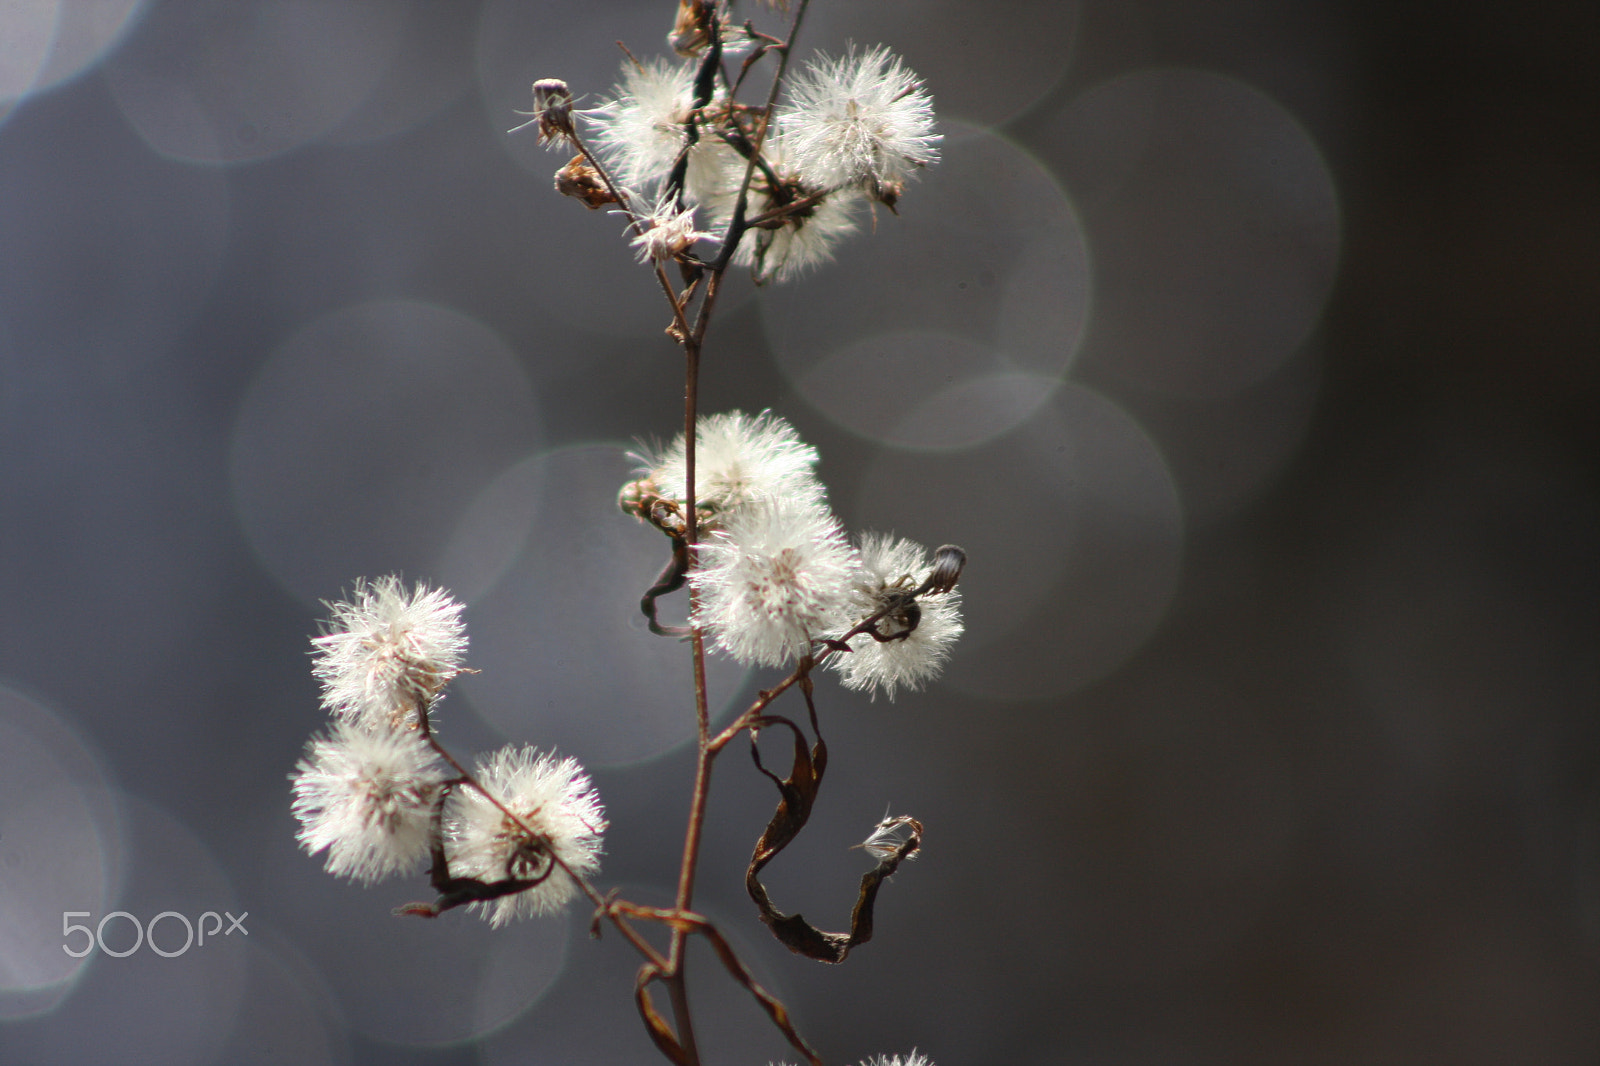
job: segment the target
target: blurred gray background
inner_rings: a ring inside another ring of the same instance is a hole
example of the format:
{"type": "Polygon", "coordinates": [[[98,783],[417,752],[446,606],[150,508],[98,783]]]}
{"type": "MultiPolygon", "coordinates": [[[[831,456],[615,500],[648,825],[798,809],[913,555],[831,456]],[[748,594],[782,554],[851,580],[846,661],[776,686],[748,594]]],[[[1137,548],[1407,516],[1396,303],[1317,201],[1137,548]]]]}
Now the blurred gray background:
{"type": "MultiPolygon", "coordinates": [[[[776,797],[737,743],[718,764],[699,899],[831,1063],[917,1047],[941,1064],[1591,1063],[1600,1058],[1600,545],[1595,6],[1387,2],[816,0],[799,51],[887,43],[927,80],[941,117],[945,160],[821,270],[781,288],[733,284],[709,340],[703,409],[776,410],[823,452],[822,473],[845,524],[966,546],[967,634],[942,682],[889,703],[818,685],[832,765],[812,826],[767,878],[778,905],[843,929],[865,859],[850,849],[888,808],[927,823],[926,851],[883,890],[875,938],[837,969],[792,957],[754,920],[742,868],[776,797]]],[[[38,0],[0,7],[0,1061],[30,1063],[648,1063],[657,1059],[630,1004],[635,959],[615,935],[590,942],[584,913],[492,933],[474,916],[401,921],[389,909],[429,894],[423,879],[364,888],[332,879],[295,846],[286,776],[322,719],[306,653],[325,599],[382,572],[449,585],[466,601],[475,668],[440,709],[443,736],[463,757],[515,740],[575,755],[591,768],[613,820],[601,882],[645,903],[669,900],[690,784],[688,670],[681,647],[645,632],[634,605],[663,559],[664,541],[614,510],[631,449],[679,429],[683,372],[658,292],[624,246],[621,221],[553,194],[554,157],[514,127],[535,77],[560,76],[590,105],[617,79],[620,38],[640,57],[663,53],[671,3],[38,0]],[[242,914],[246,929],[177,951],[205,912],[242,914]],[[114,911],[101,936],[123,958],[62,952],[114,911]]],[[[693,983],[709,1063],[794,1061],[752,1005],[699,953],[693,983]]],[[[718,665],[711,683],[721,717],[776,675],[718,665]]]]}

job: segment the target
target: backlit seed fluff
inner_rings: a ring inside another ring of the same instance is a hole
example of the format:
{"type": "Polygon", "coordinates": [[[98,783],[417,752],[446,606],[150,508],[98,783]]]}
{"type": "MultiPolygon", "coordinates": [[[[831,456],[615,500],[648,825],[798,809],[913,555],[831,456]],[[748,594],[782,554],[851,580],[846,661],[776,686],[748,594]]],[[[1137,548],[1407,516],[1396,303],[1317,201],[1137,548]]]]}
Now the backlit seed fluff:
{"type": "MultiPolygon", "coordinates": [[[[857,846],[881,862],[898,854],[914,832],[920,834],[921,826],[908,816],[886,817],[875,826],[867,839],[857,846]]],[[[913,860],[918,858],[921,850],[919,846],[906,853],[905,858],[913,860]]]]}
{"type": "Polygon", "coordinates": [[[939,674],[952,646],[963,631],[959,589],[916,596],[913,607],[902,606],[909,593],[922,585],[933,569],[921,544],[884,534],[866,534],[860,544],[861,567],[852,586],[852,612],[848,624],[830,636],[840,636],[855,624],[887,608],[889,612],[875,624],[879,634],[888,638],[909,631],[904,638],[880,642],[867,633],[849,639],[851,651],[831,654],[826,664],[840,672],[841,682],[848,688],[884,693],[892,700],[899,685],[915,690],[939,674]]]}
{"type": "Polygon", "coordinates": [[[863,1061],[861,1066],[934,1066],[931,1060],[914,1050],[903,1058],[898,1055],[891,1056],[885,1055],[880,1055],[863,1061]]]}
{"type": "Polygon", "coordinates": [[[699,566],[689,575],[700,596],[693,623],[710,631],[719,649],[744,662],[776,667],[809,651],[813,641],[840,627],[847,610],[858,561],[836,520],[822,503],[793,498],[771,497],[755,501],[731,515],[726,524],[699,545],[699,566]]]}
{"type": "MultiPolygon", "coordinates": [[[[734,266],[750,269],[757,283],[787,281],[822,263],[831,260],[835,244],[858,230],[860,208],[867,202],[863,191],[852,186],[831,191],[807,183],[798,173],[783,138],[775,132],[768,136],[761,153],[777,182],[775,186],[765,171],[757,169],[752,176],[745,218],[752,226],[744,232],[732,260],[734,266]]],[[[724,174],[715,194],[705,200],[712,228],[724,231],[731,220],[746,167],[745,160],[734,152],[723,153],[724,174]]]]}
{"type": "MultiPolygon", "coordinates": [[[[826,491],[813,471],[819,457],[815,448],[803,442],[788,421],[768,411],[753,416],[736,411],[699,417],[696,432],[696,508],[710,516],[705,529],[716,528],[734,513],[754,501],[768,497],[782,497],[814,502],[822,501],[826,491]]],[[[644,472],[662,496],[681,502],[686,499],[686,441],[682,433],[656,457],[646,458],[644,472]]]]}
{"type": "Polygon", "coordinates": [[[938,161],[932,100],[917,76],[884,46],[858,53],[853,46],[841,57],[817,56],[790,84],[788,102],[781,112],[778,125],[791,162],[805,183],[823,190],[857,184],[880,186],[902,183],[916,170],[938,161]]]}
{"type": "Polygon", "coordinates": [[[369,583],[358,579],[348,600],[326,604],[332,613],[323,635],[313,639],[313,674],[323,685],[323,707],[342,718],[361,721],[371,727],[413,724],[418,706],[425,707],[459,671],[468,640],[460,616],[463,606],[443,590],[420,584],[410,591],[392,574],[369,583]]]}
{"type": "Polygon", "coordinates": [[[580,114],[593,126],[600,153],[617,180],[636,191],[653,194],[670,171],[689,139],[684,127],[693,109],[694,66],[654,59],[642,64],[624,63],[622,82],[615,87],[612,98],[599,107],[580,114]]]}
{"type": "Polygon", "coordinates": [[[309,854],[327,850],[327,871],[368,883],[393,875],[414,873],[428,858],[432,806],[445,775],[420,733],[387,729],[371,730],[350,722],[336,721],[326,737],[314,737],[293,774],[293,812],[302,824],[297,838],[309,854]]]}
{"type": "MultiPolygon", "coordinates": [[[[734,266],[750,269],[756,283],[784,282],[797,278],[812,268],[832,260],[836,243],[858,231],[859,207],[866,202],[864,197],[849,189],[841,189],[828,194],[822,201],[786,218],[775,228],[753,228],[746,231],[731,262],[734,266]]],[[[754,216],[773,209],[778,203],[771,195],[752,195],[750,214],[754,216]]]]}
{"type": "Polygon", "coordinates": [[[445,804],[445,848],[452,876],[474,878],[486,883],[508,880],[538,880],[531,888],[493,900],[473,903],[470,908],[498,927],[512,920],[552,913],[564,907],[578,890],[571,877],[550,859],[552,853],[572,872],[586,876],[597,872],[606,820],[598,794],[576,760],[539,752],[531,746],[505,747],[479,763],[476,779],[525,824],[525,830],[474,787],[457,787],[445,804]]]}
{"type": "MultiPolygon", "coordinates": [[[[663,198],[640,223],[644,228],[633,235],[630,242],[634,248],[639,262],[663,262],[671,260],[688,251],[697,241],[715,239],[715,235],[698,231],[694,227],[694,211],[692,207],[679,212],[673,207],[669,198],[663,198]]],[[[635,229],[634,224],[630,223],[630,233],[635,229]]]]}

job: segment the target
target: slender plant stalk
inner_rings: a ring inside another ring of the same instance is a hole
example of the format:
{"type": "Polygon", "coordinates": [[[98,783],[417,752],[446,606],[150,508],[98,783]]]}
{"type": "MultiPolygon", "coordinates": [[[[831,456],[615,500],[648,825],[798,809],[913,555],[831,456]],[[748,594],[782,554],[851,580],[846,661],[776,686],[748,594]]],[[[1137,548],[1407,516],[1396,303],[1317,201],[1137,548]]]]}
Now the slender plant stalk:
{"type": "MultiPolygon", "coordinates": [[[[747,165],[736,207],[721,252],[712,266],[693,328],[682,333],[685,356],[685,506],[686,540],[692,557],[698,541],[696,466],[699,374],[702,346],[721,288],[721,281],[744,230],[743,221],[756,156],[767,133],[793,43],[809,2],[799,0],[787,40],[779,50],[779,56],[751,163],[747,165]]],[[[691,646],[697,738],[696,770],[674,907],[681,916],[691,911],[710,784],[712,763],[721,746],[711,745],[703,632],[693,623],[699,593],[690,585],[691,646]]],[[[671,933],[666,979],[679,1027],[678,1038],[691,1065],[699,1062],[686,986],[685,949],[690,927],[674,923],[671,933]]],[[[683,308],[667,289],[678,327],[683,329],[683,308]]]]}

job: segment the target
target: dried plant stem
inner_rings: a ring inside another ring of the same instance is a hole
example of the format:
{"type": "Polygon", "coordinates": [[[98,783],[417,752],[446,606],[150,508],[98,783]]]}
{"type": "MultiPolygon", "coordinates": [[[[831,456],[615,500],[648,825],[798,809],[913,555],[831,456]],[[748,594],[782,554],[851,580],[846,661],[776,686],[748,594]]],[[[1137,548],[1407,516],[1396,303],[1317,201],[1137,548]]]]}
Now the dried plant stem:
{"type": "Polygon", "coordinates": [[[747,209],[749,188],[767,135],[795,40],[805,15],[810,0],[798,0],[793,20],[786,40],[780,45],[766,46],[779,54],[778,66],[771,85],[753,148],[748,157],[744,174],[723,247],[714,265],[714,274],[720,274],[730,262],[735,249],[746,228],[745,214],[747,209]]]}
{"type": "MultiPolygon", "coordinates": [[[[685,968],[687,936],[697,933],[706,937],[731,974],[755,996],[797,1050],[815,1066],[821,1061],[794,1029],[783,1006],[755,983],[721,935],[692,909],[714,758],[734,735],[757,722],[763,709],[778,695],[798,681],[808,689],[809,656],[791,676],[769,691],[716,738],[711,737],[703,632],[693,624],[699,596],[691,584],[689,642],[691,646],[696,728],[696,770],[673,910],[663,911],[602,898],[584,879],[567,871],[597,907],[596,922],[607,917],[647,959],[636,981],[636,1002],[652,1038],[664,1055],[681,1066],[699,1066],[700,1059],[688,1000],[685,968]],[[669,946],[664,958],[625,921],[625,917],[665,922],[670,928],[669,946]],[[651,1006],[648,984],[658,980],[665,984],[677,1024],[675,1033],[651,1006]]],[[[696,494],[696,467],[699,375],[703,346],[728,266],[747,227],[745,219],[749,190],[788,63],[791,48],[809,2],[798,0],[787,40],[769,43],[761,50],[778,52],[778,63],[723,245],[714,262],[696,267],[681,296],[675,292],[660,263],[654,264],[658,281],[672,308],[673,322],[668,332],[683,346],[685,361],[684,427],[685,455],[684,542],[692,568],[699,533],[696,494]],[[685,314],[704,269],[706,281],[691,328],[685,314]]],[[[634,234],[643,233],[647,225],[600,161],[574,132],[571,140],[627,216],[634,234]]],[[[471,787],[478,788],[520,826],[522,821],[507,810],[429,737],[430,741],[471,787]]],[[[741,83],[754,57],[740,71],[741,83]]]]}
{"type": "MultiPolygon", "coordinates": [[[[591,151],[573,127],[567,134],[571,142],[585,160],[597,173],[609,194],[613,197],[629,220],[629,228],[636,236],[645,233],[647,226],[627,197],[627,191],[615,183],[598,155],[591,151]]],[[[683,312],[683,303],[675,293],[661,263],[657,262],[653,264],[654,273],[674,313],[674,329],[679,336],[687,336],[690,329],[683,312]]]]}

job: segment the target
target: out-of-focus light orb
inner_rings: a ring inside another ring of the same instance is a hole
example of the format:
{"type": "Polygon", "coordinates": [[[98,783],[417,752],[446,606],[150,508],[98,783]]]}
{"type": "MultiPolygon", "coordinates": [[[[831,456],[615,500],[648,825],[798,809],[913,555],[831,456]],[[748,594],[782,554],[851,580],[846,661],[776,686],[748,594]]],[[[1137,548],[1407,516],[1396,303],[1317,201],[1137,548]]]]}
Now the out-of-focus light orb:
{"type": "Polygon", "coordinates": [[[144,0],[12,0],[0,6],[0,123],[21,100],[48,91],[94,68],[117,43],[145,6],[144,0]]]}
{"type": "MultiPolygon", "coordinates": [[[[282,989],[293,1011],[303,999],[326,1006],[319,1019],[327,1040],[306,1041],[316,1047],[335,1044],[342,1032],[353,1031],[380,1042],[413,1047],[461,1044],[495,1031],[538,1003],[564,972],[572,929],[588,919],[581,903],[563,915],[515,922],[498,929],[462,906],[431,920],[392,913],[399,904],[436,899],[426,870],[368,885],[332,876],[324,868],[326,852],[311,857],[296,846],[286,784],[274,829],[259,840],[260,873],[251,890],[274,904],[266,911],[275,950],[302,990],[282,989]]],[[[474,746],[461,744],[462,732],[484,732],[480,724],[467,722],[453,691],[436,718],[446,745],[470,767],[474,746]]],[[[249,1008],[241,1016],[232,1038],[236,1043],[271,1019],[249,1008]]]]}
{"type": "Polygon", "coordinates": [[[0,102],[0,106],[8,105],[28,92],[35,82],[48,59],[59,13],[60,0],[23,0],[0,9],[0,70],[0,102]]]}
{"type": "Polygon", "coordinates": [[[955,649],[943,684],[990,698],[1039,698],[1064,694],[1099,679],[1126,661],[1153,633],[1164,617],[1181,573],[1183,518],[1172,476],[1161,453],[1136,421],[1113,402],[1086,387],[1068,384],[1024,426],[975,449],[934,458],[885,450],[873,463],[859,490],[855,510],[871,528],[894,531],[931,545],[950,541],[962,546],[970,557],[962,581],[966,633],[955,649]]]}
{"type": "Polygon", "coordinates": [[[552,502],[546,497],[544,481],[547,465],[542,456],[530,456],[498,474],[464,510],[440,557],[438,568],[439,581],[452,590],[456,598],[468,602],[476,601],[495,585],[526,548],[530,536],[540,518],[550,514],[552,502]]]}
{"type": "Polygon", "coordinates": [[[298,950],[274,931],[260,911],[250,917],[248,983],[230,1034],[217,1061],[242,1066],[294,1063],[298,1066],[341,1066],[351,1061],[348,1029],[330,986],[298,950]]]}
{"type": "Polygon", "coordinates": [[[89,960],[62,951],[62,910],[88,910],[96,918],[110,911],[124,872],[119,799],[108,785],[99,759],[64,721],[42,705],[9,688],[0,685],[0,1023],[46,1013],[71,994],[89,960]]]}
{"type": "Polygon", "coordinates": [[[131,38],[105,65],[106,82],[129,124],[160,154],[197,163],[230,164],[266,158],[305,146],[329,133],[365,104],[389,70],[404,31],[408,7],[388,0],[344,0],[333,4],[296,0],[232,0],[223,4],[163,4],[156,6],[131,38]]]}
{"type": "MultiPolygon", "coordinates": [[[[586,765],[618,765],[652,758],[694,737],[695,721],[689,647],[677,639],[651,633],[638,604],[671,555],[667,537],[620,512],[615,501],[620,487],[635,476],[634,463],[620,444],[585,444],[558,449],[506,472],[506,485],[536,487],[540,501],[521,553],[494,588],[469,611],[474,673],[459,680],[464,698],[506,736],[575,756],[586,765]]],[[[706,661],[714,717],[740,689],[746,670],[714,653],[706,661]]],[[[664,624],[682,623],[687,590],[657,601],[664,624]]],[[[491,485],[485,497],[505,497],[507,486],[491,485]]],[[[468,513],[482,517],[494,509],[477,508],[468,513]]]]}
{"type": "Polygon", "coordinates": [[[1071,365],[1087,322],[1091,289],[1089,251],[1075,212],[1061,187],[1039,162],[1011,143],[990,133],[957,128],[938,167],[907,190],[897,219],[884,213],[873,230],[840,243],[835,262],[802,279],[771,287],[760,296],[764,327],[775,361],[808,402],[845,428],[865,438],[907,449],[948,450],[974,447],[1022,423],[1046,402],[1071,365]]]}
{"type": "Polygon", "coordinates": [[[228,880],[216,858],[186,825],[161,809],[127,794],[123,796],[128,862],[126,882],[109,902],[102,902],[92,884],[78,891],[67,885],[54,901],[50,927],[58,954],[68,944],[78,951],[93,933],[97,942],[71,997],[52,1013],[7,1024],[4,1037],[8,1062],[91,1063],[135,1061],[191,1066],[214,1063],[232,1027],[244,993],[251,952],[247,932],[233,931],[226,914],[240,919],[248,932],[252,911],[270,904],[241,895],[228,880]],[[88,931],[61,935],[67,921],[88,931]]]}
{"type": "Polygon", "coordinates": [[[1298,349],[1318,320],[1337,272],[1342,229],[1334,178],[1317,145],[1294,115],[1264,93],[1231,77],[1200,70],[1158,69],[1129,73],[1084,91],[1041,129],[1041,145],[1074,194],[1094,250],[1096,273],[1094,319],[1083,358],[1098,378],[1166,395],[1201,398],[1224,397],[1260,381],[1298,349]]]}
{"type": "Polygon", "coordinates": [[[516,922],[498,930],[464,908],[432,920],[390,914],[394,901],[433,898],[427,883],[415,880],[411,884],[379,886],[386,895],[367,899],[368,910],[342,951],[316,951],[313,955],[339,996],[351,1027],[374,1039],[398,1045],[439,1046],[462,1043],[495,1032],[537,1003],[565,970],[572,925],[584,920],[573,913],[516,922]]]}
{"type": "Polygon", "coordinates": [[[492,479],[539,441],[540,414],[526,373],[502,340],[478,321],[437,305],[391,299],[354,305],[317,319],[294,335],[263,365],[244,400],[232,437],[232,480],[239,519],[261,563],[291,592],[310,603],[335,596],[356,578],[398,572],[410,579],[435,581],[462,512],[492,479]]]}

